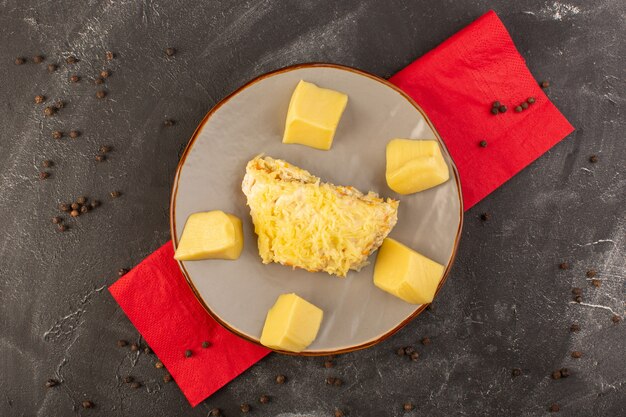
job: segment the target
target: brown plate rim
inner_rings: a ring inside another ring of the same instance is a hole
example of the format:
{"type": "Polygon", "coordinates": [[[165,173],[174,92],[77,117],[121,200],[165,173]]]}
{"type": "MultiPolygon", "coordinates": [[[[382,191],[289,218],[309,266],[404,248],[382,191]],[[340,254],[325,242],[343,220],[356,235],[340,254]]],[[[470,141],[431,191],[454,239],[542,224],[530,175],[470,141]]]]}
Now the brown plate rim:
{"type": "MultiPolygon", "coordinates": [[[[203,127],[213,114],[234,96],[252,85],[269,77],[282,73],[304,68],[330,68],[342,70],[362,75],[379,82],[393,89],[406,99],[423,117],[435,135],[438,141],[446,150],[450,154],[445,144],[432,123],[420,106],[402,90],[387,80],[378,76],[362,70],[347,66],[338,64],[316,62],[296,64],[265,73],[252,79],[219,101],[205,116],[193,133],[178,163],[172,187],[170,202],[170,232],[175,250],[177,245],[175,211],[179,179],[186,159],[194,143],[203,127]]],[[[213,312],[203,299],[193,283],[182,262],[176,261],[187,283],[197,299],[209,315],[228,331],[250,342],[279,353],[298,356],[318,356],[333,355],[351,352],[367,348],[385,340],[397,332],[426,309],[427,304],[423,304],[408,317],[392,329],[374,340],[361,344],[332,351],[308,351],[295,353],[286,351],[271,349],[261,344],[259,340],[254,339],[234,329],[213,312]]],[[[460,206],[460,219],[452,254],[435,294],[435,298],[446,281],[454,263],[458,249],[464,220],[463,200],[459,175],[454,161],[450,158],[457,187],[460,206]]]]}

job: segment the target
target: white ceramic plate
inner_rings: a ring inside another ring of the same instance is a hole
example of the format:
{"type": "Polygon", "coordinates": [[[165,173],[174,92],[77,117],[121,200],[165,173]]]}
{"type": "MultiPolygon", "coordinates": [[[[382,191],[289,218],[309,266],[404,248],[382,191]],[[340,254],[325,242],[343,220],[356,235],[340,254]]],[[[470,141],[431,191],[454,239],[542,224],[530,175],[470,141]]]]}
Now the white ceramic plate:
{"type": "Polygon", "coordinates": [[[316,340],[301,354],[316,355],[340,353],[370,346],[391,335],[423,310],[424,306],[408,304],[378,289],[373,283],[373,268],[376,252],[370,258],[370,265],[359,272],[351,271],[345,279],[323,273],[311,273],[275,264],[265,265],[261,263],[257,248],[257,240],[241,186],[247,162],[260,153],[282,159],[308,170],[325,181],[340,185],[352,185],[364,192],[371,190],[385,197],[400,199],[398,222],[390,236],[446,266],[444,282],[454,258],[461,232],[463,213],[458,173],[437,133],[420,108],[400,90],[381,78],[350,68],[327,64],[306,64],[287,68],[262,76],[250,82],[222,101],[206,115],[194,134],[179,164],[171,198],[171,234],[176,246],[186,220],[191,213],[219,209],[242,218],[244,226],[244,249],[238,261],[214,260],[180,262],[180,266],[190,285],[208,312],[227,329],[258,344],[267,312],[280,294],[293,292],[323,309],[324,318],[316,340]],[[345,93],[350,97],[330,151],[322,151],[299,145],[286,145],[281,143],[287,109],[292,92],[301,79],[345,93]],[[414,195],[401,196],[389,190],[385,180],[385,146],[391,138],[438,139],[451,172],[451,179],[443,185],[414,195]]]}

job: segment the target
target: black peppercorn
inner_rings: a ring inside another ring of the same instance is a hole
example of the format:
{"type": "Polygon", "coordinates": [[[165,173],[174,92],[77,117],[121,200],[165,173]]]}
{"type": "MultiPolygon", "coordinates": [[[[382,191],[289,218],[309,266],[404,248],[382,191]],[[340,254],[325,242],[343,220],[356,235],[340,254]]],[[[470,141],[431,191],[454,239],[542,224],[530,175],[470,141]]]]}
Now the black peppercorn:
{"type": "Polygon", "coordinates": [[[81,213],[86,213],[90,210],[90,206],[86,205],[85,205],[81,207],[80,210],[81,213]]]}
{"type": "Polygon", "coordinates": [[[52,218],[52,223],[55,224],[60,224],[62,222],[62,218],[58,216],[56,216],[52,218]]]}
{"type": "Polygon", "coordinates": [[[96,407],[95,406],[93,402],[89,400],[86,400],[82,402],[82,407],[86,409],[92,408],[96,407]]]}
{"type": "Polygon", "coordinates": [[[579,324],[575,323],[570,326],[570,331],[572,332],[576,332],[580,331],[581,328],[579,324]]]}
{"type": "Polygon", "coordinates": [[[54,106],[56,109],[60,109],[64,108],[65,104],[62,100],[57,100],[59,101],[55,102],[54,106]]]}
{"type": "Polygon", "coordinates": [[[209,415],[212,417],[217,417],[221,416],[221,410],[218,408],[212,408],[214,409],[210,410],[209,415]]]}
{"type": "Polygon", "coordinates": [[[280,375],[276,376],[275,380],[277,384],[284,384],[286,381],[286,377],[283,375],[280,375]]]}
{"type": "Polygon", "coordinates": [[[491,108],[490,112],[494,115],[497,115],[499,112],[498,108],[491,108]]]}
{"type": "Polygon", "coordinates": [[[344,417],[344,413],[343,411],[339,409],[335,409],[334,416],[337,417],[344,417]]]}
{"type": "Polygon", "coordinates": [[[577,359],[581,358],[582,356],[582,352],[578,351],[574,351],[571,353],[571,357],[577,359]]]}
{"type": "Polygon", "coordinates": [[[55,108],[50,106],[46,106],[44,110],[44,115],[47,116],[53,116],[55,113],[55,108]]]}
{"type": "Polygon", "coordinates": [[[617,315],[613,315],[611,319],[614,324],[616,324],[620,322],[621,321],[621,317],[617,315]]]}
{"type": "Polygon", "coordinates": [[[80,77],[79,76],[74,74],[75,75],[73,75],[69,78],[70,82],[75,83],[79,82],[80,81],[80,77]]]}
{"type": "Polygon", "coordinates": [[[115,54],[112,52],[111,51],[107,51],[105,54],[105,57],[107,61],[110,61],[114,59],[115,58],[115,54]]]}
{"type": "Polygon", "coordinates": [[[259,402],[263,404],[266,404],[270,402],[270,397],[267,395],[263,395],[259,398],[259,402]]]}
{"type": "Polygon", "coordinates": [[[98,90],[96,93],[96,98],[101,99],[105,98],[107,94],[108,93],[104,90],[98,90]]]}
{"type": "Polygon", "coordinates": [[[559,264],[559,269],[564,270],[570,269],[569,268],[569,264],[566,262],[562,262],[564,263],[559,264]]]}
{"type": "Polygon", "coordinates": [[[513,368],[512,371],[512,377],[517,377],[521,375],[522,374],[522,370],[519,368],[513,368]]]}
{"type": "Polygon", "coordinates": [[[519,105],[525,110],[528,109],[529,105],[527,102],[523,102],[519,105]]]}
{"type": "Polygon", "coordinates": [[[582,289],[578,287],[574,287],[573,289],[572,287],[572,294],[577,295],[577,296],[582,295],[582,289]]]}
{"type": "Polygon", "coordinates": [[[162,362],[158,361],[155,364],[155,368],[160,369],[164,368],[164,364],[162,362]]]}
{"type": "Polygon", "coordinates": [[[192,351],[188,349],[186,350],[185,350],[184,354],[186,358],[190,358],[192,355],[192,351]]]}
{"type": "Polygon", "coordinates": [[[120,268],[118,271],[118,275],[119,277],[123,276],[127,273],[128,273],[129,270],[125,268],[120,268]]]}
{"type": "Polygon", "coordinates": [[[19,58],[16,58],[14,62],[16,66],[17,65],[23,65],[26,61],[26,59],[21,57],[17,57],[19,58]]]}
{"type": "Polygon", "coordinates": [[[421,341],[422,345],[430,345],[432,342],[430,338],[428,337],[423,337],[421,341]]]}
{"type": "Polygon", "coordinates": [[[63,232],[67,231],[69,227],[65,225],[61,224],[62,225],[59,225],[57,229],[59,232],[63,232]]]}
{"type": "Polygon", "coordinates": [[[48,172],[42,171],[39,174],[39,176],[40,180],[44,180],[50,177],[50,174],[48,172]]]}
{"type": "Polygon", "coordinates": [[[558,404],[554,403],[555,404],[551,404],[549,408],[549,412],[559,412],[560,410],[560,408],[558,404]]]}
{"type": "Polygon", "coordinates": [[[86,203],[87,201],[87,197],[83,196],[79,196],[76,201],[77,203],[82,205],[86,203]]]}
{"type": "Polygon", "coordinates": [[[112,191],[110,194],[111,197],[113,198],[117,198],[121,196],[121,192],[119,191],[112,191]]]}
{"type": "Polygon", "coordinates": [[[43,62],[45,58],[41,55],[37,55],[33,57],[33,62],[37,64],[39,64],[43,62]]]}
{"type": "Polygon", "coordinates": [[[59,203],[59,209],[64,212],[68,212],[72,209],[71,208],[70,204],[65,203],[61,203],[60,205],[59,203]]]}
{"type": "Polygon", "coordinates": [[[77,202],[75,202],[71,204],[71,206],[72,210],[76,210],[80,209],[80,204],[77,202]]]}
{"type": "Polygon", "coordinates": [[[34,101],[36,104],[40,104],[44,102],[46,98],[45,97],[44,95],[37,95],[36,97],[35,95],[34,101]]]}
{"type": "Polygon", "coordinates": [[[132,343],[130,347],[130,350],[134,352],[138,351],[139,349],[139,348],[138,344],[134,343],[132,343]]]}
{"type": "Polygon", "coordinates": [[[163,375],[163,379],[162,377],[164,383],[168,383],[172,381],[172,376],[168,373],[167,373],[163,375]]]}
{"type": "Polygon", "coordinates": [[[80,131],[75,130],[71,130],[69,133],[70,138],[72,138],[74,139],[80,136],[81,135],[80,131]]]}
{"type": "Polygon", "coordinates": [[[501,105],[502,104],[498,101],[494,101],[492,104],[492,108],[499,108],[501,105]]]}
{"type": "Polygon", "coordinates": [[[540,87],[544,89],[550,87],[550,82],[546,80],[542,81],[541,80],[540,87]]]}
{"type": "Polygon", "coordinates": [[[104,79],[108,78],[111,74],[111,72],[110,71],[105,69],[100,72],[100,77],[104,79]]]}
{"type": "Polygon", "coordinates": [[[52,137],[55,139],[61,139],[63,137],[63,133],[60,131],[56,130],[52,132],[52,137]]]}
{"type": "Polygon", "coordinates": [[[244,403],[240,405],[240,409],[242,413],[247,413],[249,412],[251,408],[249,404],[245,403],[244,403]]]}
{"type": "Polygon", "coordinates": [[[487,147],[487,141],[485,140],[481,140],[479,143],[480,146],[484,148],[487,147]]]}
{"type": "Polygon", "coordinates": [[[100,78],[101,77],[96,77],[94,80],[94,84],[99,85],[103,84],[104,83],[104,79],[100,78]]]}
{"type": "Polygon", "coordinates": [[[527,103],[532,105],[533,104],[534,104],[536,100],[535,99],[534,97],[529,97],[526,101],[527,103]]]}
{"type": "Polygon", "coordinates": [[[591,281],[593,286],[596,287],[596,288],[601,286],[601,280],[597,279],[592,279],[592,281],[591,281]]]}
{"type": "Polygon", "coordinates": [[[403,405],[403,410],[408,412],[413,410],[414,409],[414,405],[412,403],[408,402],[404,404],[403,405]]]}
{"type": "Polygon", "coordinates": [[[503,106],[500,106],[498,110],[499,110],[500,113],[505,113],[508,109],[506,105],[501,105],[503,106]]]}
{"type": "Polygon", "coordinates": [[[206,349],[206,348],[210,347],[210,342],[206,341],[203,341],[201,346],[206,349]]]}
{"type": "Polygon", "coordinates": [[[514,111],[518,113],[523,111],[523,108],[520,106],[516,106],[514,110],[514,111]]]}
{"type": "Polygon", "coordinates": [[[176,49],[172,47],[169,47],[165,49],[165,51],[166,55],[171,57],[172,56],[176,54],[176,49]]]}
{"type": "Polygon", "coordinates": [[[419,358],[419,353],[417,352],[412,352],[410,355],[411,359],[413,362],[417,362],[419,358]]]}
{"type": "Polygon", "coordinates": [[[480,215],[481,220],[483,221],[487,221],[491,219],[491,214],[486,212],[480,215]]]}
{"type": "Polygon", "coordinates": [[[401,347],[396,350],[396,354],[399,356],[404,356],[405,354],[404,348],[401,347]]]}
{"type": "Polygon", "coordinates": [[[104,162],[106,160],[106,156],[101,154],[97,154],[95,157],[95,160],[98,162],[104,162]]]}

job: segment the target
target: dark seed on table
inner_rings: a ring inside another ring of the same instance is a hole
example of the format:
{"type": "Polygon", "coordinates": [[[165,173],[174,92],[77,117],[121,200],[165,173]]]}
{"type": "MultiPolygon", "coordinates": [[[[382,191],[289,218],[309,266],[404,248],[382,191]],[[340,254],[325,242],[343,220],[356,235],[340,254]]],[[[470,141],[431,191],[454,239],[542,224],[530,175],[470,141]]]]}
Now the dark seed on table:
{"type": "Polygon", "coordinates": [[[188,349],[186,350],[185,350],[184,354],[186,358],[188,358],[192,356],[192,351],[188,349]]]}
{"type": "Polygon", "coordinates": [[[621,321],[621,317],[617,315],[613,315],[611,321],[612,319],[612,322],[616,324],[620,322],[621,321]]]}
{"type": "Polygon", "coordinates": [[[71,204],[71,208],[74,210],[78,210],[80,208],[80,204],[77,202],[75,202],[71,204]]]}
{"type": "Polygon", "coordinates": [[[570,331],[572,332],[576,332],[580,331],[581,328],[579,324],[575,323],[570,326],[570,331]]]}
{"type": "Polygon", "coordinates": [[[25,58],[19,57],[17,58],[16,58],[14,62],[16,66],[17,65],[22,65],[26,62],[25,58]]]}
{"type": "Polygon", "coordinates": [[[104,83],[104,79],[103,79],[99,77],[98,77],[94,79],[94,82],[96,85],[100,85],[104,83]]]}
{"type": "Polygon", "coordinates": [[[562,377],[561,372],[560,370],[555,370],[557,371],[553,371],[551,375],[552,379],[560,379],[562,377]]]}
{"type": "Polygon", "coordinates": [[[86,205],[85,205],[81,207],[80,210],[81,213],[86,213],[90,210],[90,206],[86,205]]]}
{"type": "Polygon", "coordinates": [[[326,384],[329,385],[334,385],[336,378],[332,377],[327,377],[326,380],[326,384]]]}
{"type": "Polygon", "coordinates": [[[571,354],[572,358],[576,358],[577,359],[582,357],[582,352],[578,351],[573,351],[571,354]]]}
{"type": "Polygon", "coordinates": [[[221,410],[218,408],[212,408],[214,409],[210,410],[209,415],[213,417],[217,417],[221,416],[221,410]]]}
{"type": "Polygon", "coordinates": [[[61,203],[60,205],[59,203],[59,209],[64,212],[69,212],[71,210],[71,206],[69,204],[65,203],[61,203]]]}
{"type": "Polygon", "coordinates": [[[335,409],[334,416],[337,417],[344,417],[344,415],[343,411],[339,409],[335,409]]]}
{"type": "Polygon", "coordinates": [[[560,372],[562,378],[566,378],[570,376],[569,370],[566,368],[562,368],[561,367],[560,372]]]}
{"type": "Polygon", "coordinates": [[[90,408],[94,408],[95,406],[93,402],[88,400],[86,400],[82,402],[82,407],[86,409],[90,408]]]}
{"type": "Polygon", "coordinates": [[[62,218],[58,216],[56,216],[52,218],[52,223],[55,224],[60,224],[62,222],[62,218]]]}
{"type": "Polygon", "coordinates": [[[70,216],[73,217],[78,217],[80,214],[79,210],[73,210],[70,212],[70,216]]]}
{"type": "Polygon", "coordinates": [[[498,110],[499,110],[500,113],[505,113],[508,109],[506,105],[501,105],[503,106],[500,106],[498,110]]]}
{"type": "Polygon", "coordinates": [[[73,64],[79,61],[78,60],[75,56],[68,56],[66,59],[66,63],[69,64],[73,64]]]}
{"type": "Polygon", "coordinates": [[[550,82],[546,80],[542,81],[541,80],[540,87],[545,89],[546,88],[550,87],[550,82]]]}
{"type": "Polygon", "coordinates": [[[404,348],[404,349],[406,355],[411,355],[415,350],[412,346],[408,346],[404,348]]]}
{"type": "Polygon", "coordinates": [[[286,377],[283,375],[280,375],[276,376],[275,380],[277,384],[284,384],[286,381],[286,377]]]}
{"type": "Polygon", "coordinates": [[[523,111],[523,108],[520,106],[516,106],[514,110],[516,111],[514,112],[518,112],[518,113],[523,111]]]}
{"type": "Polygon", "coordinates": [[[52,133],[52,137],[55,139],[61,139],[63,136],[63,132],[54,130],[52,133]]]}
{"type": "Polygon", "coordinates": [[[129,270],[125,268],[120,268],[118,271],[118,276],[120,276],[120,277],[125,275],[125,274],[129,272],[129,270]]]}
{"type": "Polygon", "coordinates": [[[164,124],[165,127],[169,127],[174,126],[176,122],[174,120],[170,119],[165,119],[164,124]]]}
{"type": "Polygon", "coordinates": [[[165,52],[167,56],[172,56],[176,54],[176,49],[172,47],[169,47],[165,49],[165,52]]]}
{"type": "Polygon", "coordinates": [[[134,381],[134,377],[130,376],[126,376],[124,379],[124,382],[127,383],[132,383],[134,381]]]}
{"type": "Polygon", "coordinates": [[[206,349],[206,348],[210,347],[211,343],[210,345],[210,342],[206,341],[203,341],[201,346],[206,349]]]}
{"type": "Polygon", "coordinates": [[[141,383],[135,381],[131,384],[131,388],[136,389],[140,388],[141,387],[141,383]]]}
{"type": "Polygon", "coordinates": [[[155,364],[155,368],[160,369],[164,368],[164,364],[162,362],[158,361],[155,364]]]}
{"type": "Polygon", "coordinates": [[[494,101],[492,104],[492,108],[499,108],[501,105],[502,104],[498,101],[494,101]]]}
{"type": "Polygon", "coordinates": [[[162,377],[164,383],[168,383],[172,381],[172,376],[168,373],[167,373],[163,375],[163,379],[162,377]]]}
{"type": "Polygon", "coordinates": [[[263,395],[259,398],[259,402],[263,404],[266,404],[270,402],[270,397],[267,395],[263,395]]]}
{"type": "Polygon", "coordinates": [[[36,97],[35,95],[34,101],[36,104],[40,104],[44,102],[45,100],[45,96],[41,95],[37,95],[36,97]]]}
{"type": "Polygon", "coordinates": [[[62,224],[58,226],[57,230],[60,232],[64,232],[68,230],[68,226],[64,225],[62,225],[62,224]]]}
{"type": "Polygon", "coordinates": [[[535,99],[534,97],[530,97],[527,99],[527,103],[530,104],[534,104],[536,100],[535,99]]]}
{"type": "Polygon", "coordinates": [[[99,152],[103,154],[105,154],[111,151],[112,149],[112,147],[110,146],[102,146],[99,148],[99,152]]]}
{"type": "Polygon", "coordinates": [[[144,354],[151,354],[153,353],[151,349],[151,348],[146,346],[144,349],[144,354]]]}
{"type": "Polygon", "coordinates": [[[334,381],[333,385],[336,386],[340,386],[344,383],[343,382],[340,378],[336,378],[334,381]]]}
{"type": "MultiPolygon", "coordinates": [[[[333,368],[334,366],[334,362],[330,360],[328,360],[324,362],[324,367],[328,369],[333,368]]],[[[403,353],[401,354],[404,354],[404,350],[402,348],[403,353]]]]}
{"type": "Polygon", "coordinates": [[[591,269],[586,272],[586,276],[589,278],[592,278],[596,276],[597,274],[597,272],[595,270],[591,269]]]}
{"type": "Polygon", "coordinates": [[[520,106],[525,110],[528,109],[529,105],[527,102],[522,102],[520,106]]]}
{"type": "Polygon", "coordinates": [[[403,403],[403,407],[404,411],[412,411],[414,409],[414,405],[412,403],[408,402],[404,404],[403,403]]]}
{"type": "Polygon", "coordinates": [[[97,154],[95,157],[95,160],[98,162],[104,162],[106,160],[106,156],[101,154],[97,154]]]}
{"type": "Polygon", "coordinates": [[[480,146],[484,148],[487,147],[487,141],[485,140],[483,140],[479,142],[480,146]]]}
{"type": "Polygon", "coordinates": [[[491,108],[491,110],[490,110],[493,115],[497,115],[499,113],[498,108],[491,108]]]}
{"type": "Polygon", "coordinates": [[[549,410],[551,412],[558,412],[560,411],[560,407],[559,405],[555,403],[550,405],[549,410]]]}
{"type": "Polygon", "coordinates": [[[483,221],[487,221],[491,219],[491,214],[486,212],[480,215],[481,220],[483,221]]]}
{"type": "Polygon", "coordinates": [[[80,131],[75,130],[71,130],[69,133],[70,138],[72,138],[74,139],[80,136],[81,135],[80,131]]]}
{"type": "Polygon", "coordinates": [[[101,204],[99,200],[93,200],[90,204],[92,208],[96,208],[97,207],[101,205],[99,204],[101,204]]]}
{"type": "Polygon", "coordinates": [[[58,100],[54,105],[56,109],[60,109],[64,108],[65,104],[62,100],[58,100]]]}
{"type": "Polygon", "coordinates": [[[404,356],[405,353],[404,348],[399,348],[396,350],[396,354],[399,356],[404,356]]]}
{"type": "Polygon", "coordinates": [[[121,196],[121,192],[119,191],[112,191],[110,194],[111,197],[114,198],[119,198],[117,197],[121,196]]]}
{"type": "Polygon", "coordinates": [[[134,352],[135,352],[139,350],[139,346],[135,343],[132,343],[130,347],[130,350],[134,352]]]}
{"type": "Polygon", "coordinates": [[[419,353],[417,352],[412,352],[410,356],[412,361],[416,362],[417,360],[418,362],[419,357],[419,353]]]}
{"type": "Polygon", "coordinates": [[[108,70],[102,70],[100,73],[100,77],[104,79],[108,78],[111,74],[112,73],[108,70]]]}
{"type": "Polygon", "coordinates": [[[579,295],[575,297],[574,300],[575,301],[578,303],[581,303],[583,301],[582,296],[579,295]]]}
{"type": "Polygon", "coordinates": [[[46,168],[52,167],[54,165],[53,161],[49,160],[45,160],[42,162],[42,166],[46,168]]]}
{"type": "Polygon", "coordinates": [[[513,368],[512,371],[512,377],[517,377],[522,375],[522,370],[519,368],[513,368]]]}
{"type": "Polygon", "coordinates": [[[576,295],[579,296],[577,295],[582,295],[582,289],[577,287],[573,287],[575,288],[572,288],[572,294],[576,295]]]}
{"type": "Polygon", "coordinates": [[[106,91],[102,90],[100,90],[96,92],[96,98],[101,99],[105,98],[107,94],[106,91]]]}
{"type": "Polygon", "coordinates": [[[72,75],[69,79],[71,83],[76,83],[80,81],[80,77],[77,75],[72,75]]]}
{"type": "Polygon", "coordinates": [[[47,67],[47,71],[50,73],[55,72],[57,70],[58,66],[55,64],[48,64],[47,67]]]}
{"type": "Polygon", "coordinates": [[[47,116],[51,116],[55,114],[55,108],[50,106],[46,106],[44,110],[44,115],[47,116]]]}
{"type": "Polygon", "coordinates": [[[570,267],[569,264],[566,262],[562,262],[564,263],[559,264],[559,269],[564,270],[570,269],[568,268],[570,267]]]}
{"type": "Polygon", "coordinates": [[[250,410],[251,409],[249,404],[245,403],[244,403],[240,405],[240,409],[242,413],[248,413],[250,410]]]}
{"type": "Polygon", "coordinates": [[[599,158],[595,155],[593,155],[589,157],[589,161],[592,163],[594,163],[598,162],[599,158]]]}
{"type": "Polygon", "coordinates": [[[115,58],[115,54],[113,52],[109,51],[107,51],[105,55],[106,59],[106,60],[110,61],[114,59],[115,58]]]}
{"type": "Polygon", "coordinates": [[[432,342],[430,338],[428,337],[423,337],[421,341],[422,345],[430,345],[432,342]]]}
{"type": "Polygon", "coordinates": [[[57,386],[59,383],[59,381],[55,379],[48,379],[46,382],[45,386],[48,388],[51,388],[57,386]]]}
{"type": "Polygon", "coordinates": [[[596,287],[596,288],[601,286],[601,280],[597,279],[592,279],[592,281],[591,281],[593,286],[596,287]]]}
{"type": "Polygon", "coordinates": [[[76,201],[78,204],[82,204],[81,205],[86,203],[87,201],[87,197],[83,196],[79,196],[76,201]]]}
{"type": "Polygon", "coordinates": [[[50,174],[47,172],[43,171],[39,173],[39,178],[42,180],[44,180],[50,177],[50,174]]]}

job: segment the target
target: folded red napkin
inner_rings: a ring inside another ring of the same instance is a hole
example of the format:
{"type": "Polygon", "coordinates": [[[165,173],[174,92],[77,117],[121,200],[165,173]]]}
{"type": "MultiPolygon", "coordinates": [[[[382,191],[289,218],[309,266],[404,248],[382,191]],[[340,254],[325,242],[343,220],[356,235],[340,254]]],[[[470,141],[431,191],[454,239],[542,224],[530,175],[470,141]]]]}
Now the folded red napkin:
{"type": "MultiPolygon", "coordinates": [[[[461,179],[465,208],[469,208],[526,166],[571,132],[573,128],[540,89],[516,49],[506,29],[494,12],[489,12],[394,76],[391,81],[408,93],[425,111],[441,135],[458,167],[461,179]],[[495,115],[490,113],[493,100],[508,106],[508,112],[495,115]],[[521,113],[515,112],[513,108],[531,97],[536,101],[521,113]],[[484,139],[487,143],[486,148],[479,145],[484,139]]],[[[235,336],[220,326],[205,312],[187,284],[174,259],[172,244],[168,242],[109,288],[112,295],[174,378],[191,404],[195,406],[266,355],[268,351],[235,336]],[[202,348],[202,341],[212,342],[210,347],[202,348]],[[192,350],[192,357],[185,358],[186,349],[192,350]]]]}

